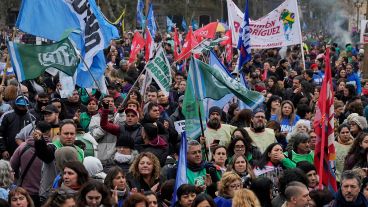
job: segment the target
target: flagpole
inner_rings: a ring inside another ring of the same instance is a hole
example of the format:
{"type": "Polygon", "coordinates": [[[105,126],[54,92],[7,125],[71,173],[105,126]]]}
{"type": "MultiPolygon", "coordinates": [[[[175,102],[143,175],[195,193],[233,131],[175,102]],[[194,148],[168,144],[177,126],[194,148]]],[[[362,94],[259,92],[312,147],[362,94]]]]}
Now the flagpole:
{"type": "MultiPolygon", "coordinates": [[[[144,73],[142,72],[146,71],[146,66],[141,72],[138,77],[136,81],[134,82],[132,86],[129,90],[127,94],[127,98],[125,98],[121,104],[123,107],[128,99],[129,95],[130,94],[132,90],[138,82],[140,78],[140,76],[144,73]]],[[[144,94],[143,95],[144,97],[144,94]]]]}
{"type": "Polygon", "coordinates": [[[300,18],[299,13],[299,9],[297,1],[296,0],[297,7],[296,11],[298,18],[299,21],[298,22],[299,27],[300,31],[299,35],[300,37],[301,52],[303,65],[303,69],[306,70],[305,61],[304,53],[303,42],[301,30],[300,18]]]}
{"type": "Polygon", "coordinates": [[[87,64],[84,59],[80,54],[78,50],[77,54],[79,58],[80,58],[87,69],[87,70],[91,76],[97,87],[100,92],[102,92],[100,85],[98,83],[90,70],[90,68],[87,64]]]}
{"type": "Polygon", "coordinates": [[[173,66],[175,64],[184,58],[187,54],[189,54],[195,49],[199,46],[204,42],[209,39],[207,38],[206,38],[199,43],[199,44],[194,47],[189,51],[182,56],[182,58],[180,58],[172,63],[173,66]]]}

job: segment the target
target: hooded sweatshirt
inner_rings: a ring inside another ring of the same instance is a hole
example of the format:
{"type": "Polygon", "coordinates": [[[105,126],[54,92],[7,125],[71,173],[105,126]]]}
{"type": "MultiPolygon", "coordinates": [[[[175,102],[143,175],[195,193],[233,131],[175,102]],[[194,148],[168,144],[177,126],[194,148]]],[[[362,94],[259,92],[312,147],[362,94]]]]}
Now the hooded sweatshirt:
{"type": "Polygon", "coordinates": [[[162,167],[165,165],[166,159],[168,155],[168,145],[166,141],[159,135],[154,139],[152,140],[147,144],[143,144],[142,147],[142,151],[140,152],[150,152],[152,153],[159,159],[161,167],[162,167]]]}

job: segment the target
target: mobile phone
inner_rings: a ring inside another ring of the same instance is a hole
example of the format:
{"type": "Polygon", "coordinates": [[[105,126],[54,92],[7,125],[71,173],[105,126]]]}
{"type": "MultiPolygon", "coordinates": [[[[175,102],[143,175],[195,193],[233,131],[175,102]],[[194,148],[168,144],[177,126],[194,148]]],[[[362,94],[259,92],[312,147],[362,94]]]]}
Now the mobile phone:
{"type": "Polygon", "coordinates": [[[219,144],[220,142],[220,140],[215,139],[213,142],[213,144],[219,144]]]}

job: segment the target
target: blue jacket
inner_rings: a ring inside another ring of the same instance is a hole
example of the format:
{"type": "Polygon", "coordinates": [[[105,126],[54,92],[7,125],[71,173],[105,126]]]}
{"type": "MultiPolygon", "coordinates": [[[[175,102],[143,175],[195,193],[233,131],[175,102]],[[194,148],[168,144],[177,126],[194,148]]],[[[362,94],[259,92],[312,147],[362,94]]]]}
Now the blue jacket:
{"type": "Polygon", "coordinates": [[[232,198],[228,198],[220,197],[221,196],[217,197],[214,199],[214,203],[215,202],[217,207],[232,207],[232,198]]]}
{"type": "Polygon", "coordinates": [[[352,74],[348,74],[347,77],[347,85],[350,82],[354,82],[354,83],[356,87],[357,96],[358,94],[359,96],[362,92],[361,82],[359,76],[355,73],[350,73],[352,74]]]}

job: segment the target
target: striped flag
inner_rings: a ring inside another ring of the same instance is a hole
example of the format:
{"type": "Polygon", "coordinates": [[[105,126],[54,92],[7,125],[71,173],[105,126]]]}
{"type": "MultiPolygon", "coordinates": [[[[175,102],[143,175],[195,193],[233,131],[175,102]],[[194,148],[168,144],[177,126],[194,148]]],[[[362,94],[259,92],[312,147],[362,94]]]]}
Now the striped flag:
{"type": "Polygon", "coordinates": [[[316,113],[313,125],[314,125],[314,129],[317,136],[317,140],[314,157],[314,164],[317,168],[318,173],[319,177],[319,188],[322,189],[322,185],[326,185],[331,192],[337,192],[337,186],[335,174],[335,164],[336,154],[334,144],[334,96],[331,71],[330,58],[330,48],[327,48],[326,53],[326,57],[325,76],[322,85],[320,93],[320,97],[317,104],[316,113]]]}
{"type": "Polygon", "coordinates": [[[246,3],[244,15],[244,20],[240,28],[239,34],[238,49],[240,50],[239,61],[238,69],[240,72],[240,70],[244,64],[245,64],[251,60],[251,56],[250,37],[250,28],[249,23],[248,0],[246,0],[246,3]]]}

